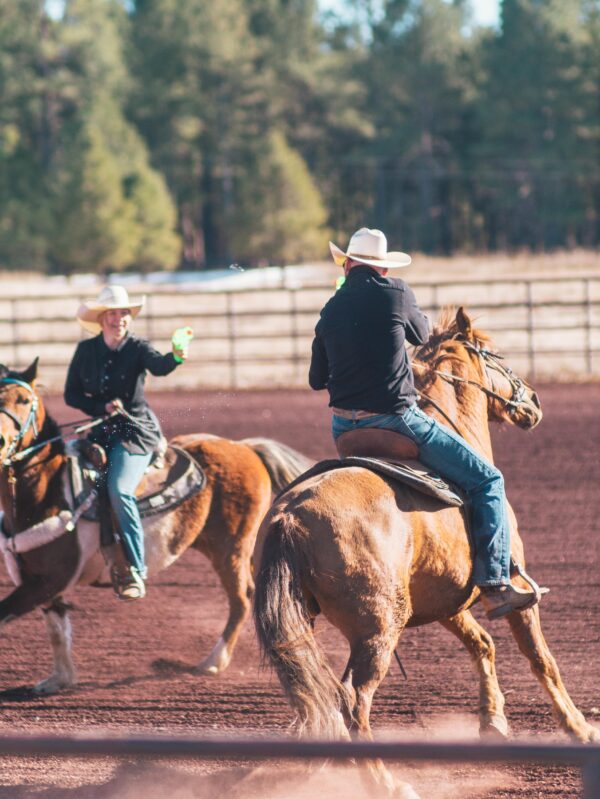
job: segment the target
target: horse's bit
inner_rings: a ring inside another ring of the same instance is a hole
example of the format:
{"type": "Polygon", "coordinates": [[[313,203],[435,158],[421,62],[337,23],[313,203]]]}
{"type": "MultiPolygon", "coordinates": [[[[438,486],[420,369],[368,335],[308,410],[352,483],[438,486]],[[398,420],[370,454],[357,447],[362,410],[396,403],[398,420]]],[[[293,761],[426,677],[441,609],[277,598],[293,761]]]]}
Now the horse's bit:
{"type": "Polygon", "coordinates": [[[38,408],[38,398],[30,385],[23,381],[13,378],[1,378],[0,384],[14,384],[27,389],[31,396],[31,406],[27,418],[23,422],[12,411],[0,406],[0,413],[9,417],[15,425],[17,430],[17,434],[12,440],[2,464],[3,467],[11,467],[13,460],[13,456],[24,438],[30,427],[32,427],[36,438],[38,433],[36,417],[38,408]]]}

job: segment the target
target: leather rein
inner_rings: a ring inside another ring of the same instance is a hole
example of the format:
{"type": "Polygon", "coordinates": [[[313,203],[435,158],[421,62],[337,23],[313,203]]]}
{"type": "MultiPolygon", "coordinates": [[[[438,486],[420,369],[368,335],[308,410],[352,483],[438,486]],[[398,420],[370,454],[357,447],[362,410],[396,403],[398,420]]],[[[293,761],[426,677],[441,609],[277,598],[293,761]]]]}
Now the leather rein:
{"type": "MultiPolygon", "coordinates": [[[[467,349],[475,353],[483,360],[485,370],[489,368],[500,373],[510,384],[512,391],[511,398],[504,397],[481,383],[440,370],[429,370],[434,374],[438,375],[448,383],[461,383],[471,385],[477,388],[488,396],[501,401],[508,409],[509,415],[513,416],[526,399],[526,389],[523,380],[514,374],[511,369],[500,363],[502,356],[489,350],[480,347],[465,339],[462,342],[467,349]]],[[[437,402],[427,395],[418,392],[419,399],[431,404],[451,425],[460,434],[456,425],[444,410],[437,402]]],[[[417,361],[412,361],[412,367],[427,368],[427,366],[417,361]]]]}

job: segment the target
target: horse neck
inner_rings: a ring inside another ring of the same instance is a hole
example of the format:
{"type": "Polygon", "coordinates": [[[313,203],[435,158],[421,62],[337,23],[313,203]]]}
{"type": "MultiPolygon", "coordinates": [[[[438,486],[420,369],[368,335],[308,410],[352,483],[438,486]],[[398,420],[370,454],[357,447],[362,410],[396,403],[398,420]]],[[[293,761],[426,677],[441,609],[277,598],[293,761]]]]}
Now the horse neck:
{"type": "MultiPolygon", "coordinates": [[[[0,503],[5,514],[6,528],[12,532],[24,529],[51,515],[55,514],[64,507],[61,476],[65,460],[61,441],[48,444],[22,461],[15,463],[11,468],[0,468],[0,503]]],[[[50,438],[59,433],[56,423],[43,412],[38,418],[39,434],[22,449],[50,438]]]]}
{"type": "Polygon", "coordinates": [[[434,408],[430,414],[447,426],[450,419],[454,429],[478,452],[492,462],[493,458],[487,408],[488,404],[486,395],[476,387],[462,384],[460,399],[457,395],[456,385],[441,377],[437,376],[434,380],[424,391],[443,411],[447,417],[434,408]]]}

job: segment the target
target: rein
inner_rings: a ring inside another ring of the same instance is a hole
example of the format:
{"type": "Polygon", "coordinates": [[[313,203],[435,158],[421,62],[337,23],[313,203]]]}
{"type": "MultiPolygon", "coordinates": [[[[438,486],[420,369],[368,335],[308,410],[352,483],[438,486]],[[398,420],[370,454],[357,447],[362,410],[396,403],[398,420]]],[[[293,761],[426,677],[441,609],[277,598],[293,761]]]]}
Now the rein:
{"type": "MultiPolygon", "coordinates": [[[[468,340],[464,340],[463,344],[469,350],[476,353],[482,360],[485,368],[491,368],[498,372],[507,379],[512,389],[511,398],[506,398],[479,382],[440,370],[432,369],[431,373],[438,375],[447,382],[453,383],[457,382],[474,386],[488,396],[501,401],[508,409],[508,413],[512,416],[522,404],[526,395],[525,386],[522,380],[511,372],[510,368],[498,363],[502,356],[475,345],[468,340]]],[[[419,393],[419,398],[429,403],[438,410],[457,432],[459,432],[455,424],[438,404],[427,395],[419,393]]],[[[411,366],[426,369],[426,365],[413,360],[411,366]]]]}

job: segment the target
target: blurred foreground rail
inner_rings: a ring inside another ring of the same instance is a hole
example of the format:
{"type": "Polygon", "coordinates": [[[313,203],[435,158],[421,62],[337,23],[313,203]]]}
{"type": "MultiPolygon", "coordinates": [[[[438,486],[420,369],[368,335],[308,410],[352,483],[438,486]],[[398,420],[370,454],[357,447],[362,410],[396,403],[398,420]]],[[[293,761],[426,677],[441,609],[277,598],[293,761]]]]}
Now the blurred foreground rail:
{"type": "Polygon", "coordinates": [[[169,736],[81,736],[0,736],[0,756],[133,757],[208,759],[221,757],[260,760],[282,759],[290,760],[328,759],[337,761],[379,758],[388,761],[410,761],[516,763],[531,762],[558,765],[576,765],[582,772],[582,799],[600,799],[600,745],[563,744],[551,742],[521,743],[489,743],[409,741],[347,741],[303,740],[276,738],[234,738],[216,737],[200,738],[169,736]]]}

